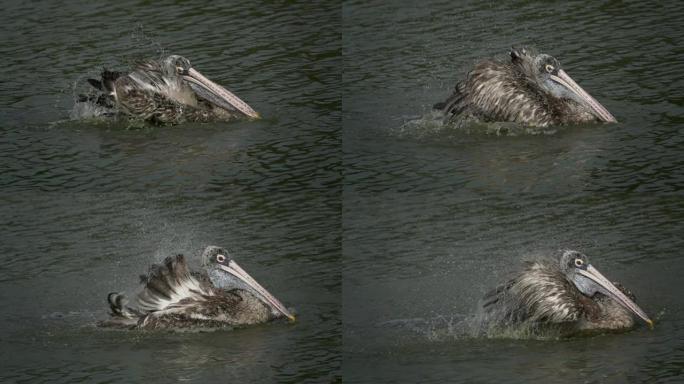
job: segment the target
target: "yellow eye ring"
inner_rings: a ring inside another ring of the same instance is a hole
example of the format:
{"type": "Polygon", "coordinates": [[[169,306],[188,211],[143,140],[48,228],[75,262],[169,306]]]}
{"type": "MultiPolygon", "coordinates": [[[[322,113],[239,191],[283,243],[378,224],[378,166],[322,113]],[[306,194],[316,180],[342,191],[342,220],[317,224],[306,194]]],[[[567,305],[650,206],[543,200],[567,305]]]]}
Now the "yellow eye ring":
{"type": "Polygon", "coordinates": [[[578,268],[579,267],[583,265],[583,261],[580,259],[575,259],[575,264],[578,268]]]}
{"type": "Polygon", "coordinates": [[[550,73],[551,72],[555,69],[553,65],[547,64],[545,66],[545,70],[550,73]]]}

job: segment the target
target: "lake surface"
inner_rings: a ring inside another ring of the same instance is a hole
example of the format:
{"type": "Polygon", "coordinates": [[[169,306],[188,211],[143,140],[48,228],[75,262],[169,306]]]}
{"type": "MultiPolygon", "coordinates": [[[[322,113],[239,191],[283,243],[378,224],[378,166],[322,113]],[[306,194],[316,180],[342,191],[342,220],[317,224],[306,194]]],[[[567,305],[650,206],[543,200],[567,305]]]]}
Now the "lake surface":
{"type": "Polygon", "coordinates": [[[533,3],[463,3],[445,1],[429,3],[395,2],[385,5],[349,2],[343,6],[343,138],[344,157],[343,228],[343,376],[346,382],[587,383],[681,382],[684,371],[684,315],[680,293],[684,288],[682,255],[684,226],[684,107],[684,33],[681,7],[614,3],[599,4],[533,3]],[[656,322],[653,332],[641,324],[630,333],[566,340],[476,339],[464,333],[460,322],[473,314],[481,295],[506,279],[529,255],[544,254],[559,248],[575,248],[589,255],[591,262],[608,277],[626,285],[656,322]],[[511,44],[530,43],[558,58],[568,73],[616,116],[620,124],[568,127],[537,135],[522,132],[513,137],[468,133],[434,123],[428,116],[432,104],[445,99],[476,61],[493,56],[506,57],[511,44]]]}
{"type": "Polygon", "coordinates": [[[684,378],[684,313],[682,309],[684,229],[684,13],[678,5],[529,3],[379,2],[199,5],[168,3],[107,2],[35,5],[9,1],[1,15],[3,70],[0,77],[0,382],[59,382],[361,382],[678,383],[684,378]],[[641,324],[628,333],[562,340],[472,337],[464,326],[483,294],[515,272],[527,257],[547,254],[561,247],[581,250],[606,277],[626,285],[656,324],[652,331],[641,324]],[[197,266],[199,252],[208,244],[227,247],[239,263],[287,306],[297,309],[297,323],[276,322],[242,329],[204,333],[124,332],[99,329],[95,323],[107,317],[106,295],[113,290],[136,294],[139,274],[168,255],[183,253],[197,266]],[[511,44],[529,43],[558,58],[567,72],[619,119],[619,124],[575,126],[540,131],[459,129],[443,124],[430,112],[478,60],[493,56],[505,58],[511,44]],[[73,102],[103,66],[122,71],[135,59],[171,54],[183,54],[206,76],[230,89],[261,113],[263,120],[153,127],[86,119],[73,102]]]}
{"type": "Polygon", "coordinates": [[[4,3],[2,17],[4,70],[1,76],[0,129],[0,232],[0,354],[2,382],[236,382],[328,382],[339,378],[341,341],[340,278],[341,205],[340,90],[341,17],[338,3],[273,5],[238,3],[230,6],[164,3],[114,2],[39,4],[4,3]],[[107,318],[106,297],[110,291],[137,292],[139,275],[166,256],[182,252],[197,266],[199,252],[209,243],[229,248],[238,262],[280,300],[300,313],[296,324],[275,323],[235,330],[206,333],[128,332],[105,331],[95,327],[95,321],[107,318]],[[235,92],[264,116],[261,121],[134,128],[126,125],[71,119],[75,95],[86,88],[84,79],[97,76],[103,66],[124,71],[131,60],[171,53],[185,55],[201,73],[235,92]]]}

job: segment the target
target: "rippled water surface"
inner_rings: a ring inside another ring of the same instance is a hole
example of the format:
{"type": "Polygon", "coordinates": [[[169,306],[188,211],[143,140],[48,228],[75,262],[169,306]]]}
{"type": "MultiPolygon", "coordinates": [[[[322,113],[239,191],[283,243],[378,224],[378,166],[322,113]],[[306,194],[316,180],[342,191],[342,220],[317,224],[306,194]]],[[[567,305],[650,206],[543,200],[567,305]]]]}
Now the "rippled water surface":
{"type": "Polygon", "coordinates": [[[374,2],[255,4],[100,2],[61,4],[5,3],[1,18],[3,70],[0,74],[0,373],[1,382],[334,382],[544,382],[681,382],[684,375],[684,313],[680,293],[683,289],[684,177],[684,12],[674,3],[655,6],[644,3],[590,3],[374,2]],[[566,340],[486,339],[470,337],[463,324],[474,313],[479,297],[521,266],[522,259],[563,247],[581,249],[604,274],[628,287],[656,323],[652,332],[642,325],[627,333],[566,340]],[[168,255],[184,252],[196,266],[198,253],[208,244],[227,246],[245,269],[299,315],[297,324],[273,323],[230,331],[191,333],[103,331],[94,323],[106,317],[105,298],[110,291],[136,292],[138,275],[168,255]],[[558,58],[568,73],[619,119],[619,124],[566,127],[541,132],[458,129],[440,124],[430,112],[431,105],[444,99],[475,62],[489,56],[505,57],[511,44],[529,43],[558,58]],[[135,126],[84,119],[73,107],[75,98],[104,66],[123,71],[132,60],[172,53],[184,55],[205,75],[233,91],[261,113],[263,120],[161,127],[135,126]]]}
{"type": "Polygon", "coordinates": [[[75,2],[68,4],[5,2],[0,23],[4,69],[0,75],[0,255],[0,354],[2,382],[267,382],[329,382],[340,375],[340,206],[341,202],[340,139],[340,9],[338,3],[240,4],[153,2],[75,2]],[[95,322],[106,317],[105,298],[110,291],[136,292],[138,275],[168,255],[184,252],[196,266],[198,254],[208,243],[228,247],[242,266],[281,300],[300,314],[296,324],[275,323],[238,330],[209,333],[115,332],[94,328],[95,322]],[[185,55],[204,75],[235,92],[263,115],[261,121],[152,127],[139,127],[71,119],[75,94],[83,90],[85,79],[96,76],[103,66],[123,70],[131,60],[171,53],[185,55]]]}
{"type": "Polygon", "coordinates": [[[680,382],[684,373],[684,313],[681,308],[684,204],[684,112],[684,51],[681,7],[615,3],[515,3],[505,7],[490,2],[460,4],[448,1],[425,4],[398,2],[386,5],[349,2],[343,6],[343,136],[345,181],[343,195],[343,375],[346,382],[465,382],[470,383],[529,382],[680,382]],[[641,325],[630,333],[561,341],[471,338],[464,332],[461,321],[474,313],[479,298],[517,269],[527,255],[547,253],[562,246],[583,250],[604,274],[628,287],[656,322],[653,332],[641,325]],[[427,119],[431,104],[443,100],[473,64],[484,57],[505,56],[511,44],[529,43],[558,58],[568,73],[616,116],[620,124],[570,127],[537,135],[498,136],[451,130],[427,119]]]}

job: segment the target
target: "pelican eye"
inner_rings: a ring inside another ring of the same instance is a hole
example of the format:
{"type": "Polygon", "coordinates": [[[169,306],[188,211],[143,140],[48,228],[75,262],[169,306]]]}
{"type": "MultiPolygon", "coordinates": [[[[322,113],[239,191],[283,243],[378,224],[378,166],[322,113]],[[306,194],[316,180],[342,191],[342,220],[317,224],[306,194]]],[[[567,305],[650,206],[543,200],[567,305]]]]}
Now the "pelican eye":
{"type": "Polygon", "coordinates": [[[582,259],[575,259],[575,264],[577,267],[581,267],[584,263],[582,259]]]}
{"type": "Polygon", "coordinates": [[[545,70],[550,73],[554,71],[554,66],[550,64],[546,64],[545,66],[545,70]]]}
{"type": "Polygon", "coordinates": [[[227,258],[223,255],[222,254],[218,254],[216,257],[216,259],[219,263],[223,263],[225,260],[227,258]]]}

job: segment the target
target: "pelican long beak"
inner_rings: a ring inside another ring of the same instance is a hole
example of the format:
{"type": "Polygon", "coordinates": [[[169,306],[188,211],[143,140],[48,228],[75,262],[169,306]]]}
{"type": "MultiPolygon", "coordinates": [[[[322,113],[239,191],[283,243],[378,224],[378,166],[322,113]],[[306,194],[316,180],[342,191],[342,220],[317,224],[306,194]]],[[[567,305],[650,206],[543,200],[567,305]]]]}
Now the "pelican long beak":
{"type": "Polygon", "coordinates": [[[653,322],[643,310],[633,301],[624,294],[613,284],[595,268],[589,264],[586,269],[577,269],[578,273],[596,283],[601,289],[600,291],[615,300],[622,305],[630,310],[642,319],[648,324],[649,328],[653,329],[653,322]]]}
{"type": "Polygon", "coordinates": [[[223,87],[211,81],[193,68],[189,68],[186,74],[181,75],[186,82],[187,80],[193,90],[200,96],[215,105],[229,111],[237,111],[251,118],[258,118],[261,116],[246,103],[234,94],[223,87]]]}
{"type": "Polygon", "coordinates": [[[264,288],[234,261],[232,260],[228,262],[228,266],[222,265],[218,265],[221,269],[229,273],[245,283],[245,284],[251,288],[266,302],[273,308],[287,317],[290,321],[294,322],[296,318],[285,306],[264,288]]]}
{"type": "Polygon", "coordinates": [[[575,82],[566,72],[559,68],[557,76],[552,74],[549,76],[552,80],[562,85],[576,95],[589,106],[597,117],[606,122],[617,122],[614,116],[595,99],[575,82]]]}

